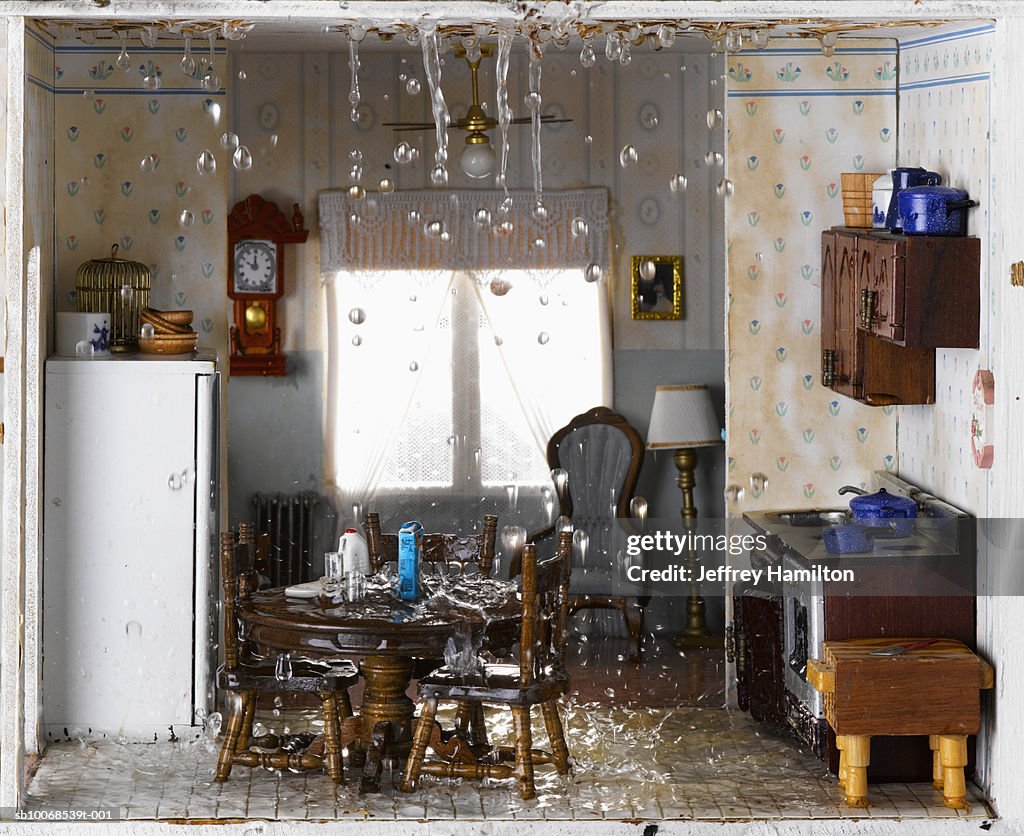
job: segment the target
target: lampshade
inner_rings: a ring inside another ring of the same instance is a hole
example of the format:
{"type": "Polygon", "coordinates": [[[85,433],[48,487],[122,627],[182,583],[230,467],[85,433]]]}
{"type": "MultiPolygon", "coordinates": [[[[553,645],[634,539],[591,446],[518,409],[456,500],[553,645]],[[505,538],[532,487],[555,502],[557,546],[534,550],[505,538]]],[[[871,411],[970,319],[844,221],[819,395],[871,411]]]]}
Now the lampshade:
{"type": "Polygon", "coordinates": [[[721,443],[721,432],[708,387],[702,384],[657,386],[647,438],[647,449],[674,449],[714,445],[721,443]]]}

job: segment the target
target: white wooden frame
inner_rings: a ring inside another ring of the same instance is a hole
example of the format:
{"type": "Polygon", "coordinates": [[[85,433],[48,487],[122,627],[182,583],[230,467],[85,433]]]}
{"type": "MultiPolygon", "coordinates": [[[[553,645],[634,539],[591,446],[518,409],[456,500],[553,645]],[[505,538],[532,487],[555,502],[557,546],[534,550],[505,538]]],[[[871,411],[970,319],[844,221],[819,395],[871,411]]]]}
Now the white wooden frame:
{"type": "MultiPolygon", "coordinates": [[[[2,9],[8,15],[7,246],[4,263],[7,283],[8,335],[6,355],[3,532],[0,577],[3,612],[0,664],[0,807],[19,804],[25,753],[33,751],[38,703],[38,576],[41,402],[40,382],[44,350],[39,319],[41,278],[26,248],[23,205],[25,100],[24,16],[73,18],[244,17],[259,22],[290,17],[328,22],[436,18],[441,8],[445,20],[515,20],[508,6],[470,0],[438,4],[420,0],[377,2],[354,0],[344,8],[317,0],[276,0],[264,3],[215,2],[211,0],[114,0],[105,6],[74,0],[7,0],[2,9]]],[[[1024,9],[1003,0],[851,0],[840,5],[830,0],[701,0],[691,1],[615,0],[594,6],[595,19],[637,19],[742,20],[819,17],[863,18],[868,21],[991,18],[997,21],[993,94],[994,132],[992,170],[999,173],[1000,210],[993,215],[991,271],[998,309],[993,337],[1001,348],[996,376],[996,448],[999,459],[994,480],[994,509],[1000,517],[1024,517],[1024,346],[1024,290],[1009,287],[1009,263],[1024,259],[1024,207],[1016,196],[1024,193],[1024,108],[1017,79],[1024,77],[1024,9]]],[[[1015,779],[1024,758],[1024,737],[1015,728],[1024,711],[1024,609],[1016,597],[979,599],[978,625],[979,645],[996,668],[999,727],[986,733],[988,790],[1002,818],[1024,823],[1024,795],[1015,779]]],[[[980,558],[981,572],[994,583],[1021,559],[990,547],[980,558]]],[[[779,832],[812,832],[798,822],[779,822],[779,832]]],[[[948,832],[933,819],[921,833],[948,832]]],[[[891,832],[892,823],[874,822],[872,832],[891,832]]],[[[840,823],[828,832],[851,832],[854,826],[840,823]]],[[[726,832],[725,827],[708,823],[707,831],[726,832]]],[[[605,829],[588,823],[587,832],[595,834],[605,829]]],[[[404,832],[427,830],[410,822],[404,832]]],[[[362,833],[383,831],[370,823],[362,833]]]]}

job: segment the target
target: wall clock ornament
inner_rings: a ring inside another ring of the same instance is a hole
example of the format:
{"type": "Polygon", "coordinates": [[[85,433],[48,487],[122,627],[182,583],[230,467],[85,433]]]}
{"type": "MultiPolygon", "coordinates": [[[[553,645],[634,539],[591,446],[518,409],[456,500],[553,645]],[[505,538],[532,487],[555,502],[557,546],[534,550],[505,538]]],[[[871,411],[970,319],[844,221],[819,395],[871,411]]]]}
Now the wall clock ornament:
{"type": "Polygon", "coordinates": [[[277,302],[285,292],[285,268],[284,249],[286,244],[306,242],[308,235],[298,203],[293,204],[292,221],[288,220],[275,203],[254,194],[235,204],[228,218],[228,265],[227,294],[233,301],[233,323],[230,330],[230,371],[231,375],[285,376],[285,357],[281,352],[281,329],[277,319],[277,302]]]}

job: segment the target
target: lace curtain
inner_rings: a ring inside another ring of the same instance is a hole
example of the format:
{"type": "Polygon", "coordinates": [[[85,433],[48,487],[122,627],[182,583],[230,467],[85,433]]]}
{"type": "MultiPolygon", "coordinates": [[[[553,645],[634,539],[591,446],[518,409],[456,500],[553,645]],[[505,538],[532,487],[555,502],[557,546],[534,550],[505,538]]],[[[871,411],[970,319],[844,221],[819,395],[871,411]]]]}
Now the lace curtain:
{"type": "Polygon", "coordinates": [[[498,216],[502,192],[403,192],[351,200],[344,191],[320,194],[321,264],[326,290],[328,338],[325,456],[328,483],[346,525],[367,509],[378,510],[388,528],[415,517],[432,530],[470,531],[478,528],[484,513],[498,513],[500,525],[516,523],[534,531],[548,522],[553,505],[545,456],[548,437],[577,413],[611,400],[610,325],[606,284],[584,279],[587,264],[608,272],[608,197],[602,189],[545,194],[546,217],[536,217],[532,193],[514,193],[510,213],[498,216]],[[584,219],[588,233],[573,235],[573,219],[584,219]],[[494,231],[507,217],[513,229],[494,231]]]}

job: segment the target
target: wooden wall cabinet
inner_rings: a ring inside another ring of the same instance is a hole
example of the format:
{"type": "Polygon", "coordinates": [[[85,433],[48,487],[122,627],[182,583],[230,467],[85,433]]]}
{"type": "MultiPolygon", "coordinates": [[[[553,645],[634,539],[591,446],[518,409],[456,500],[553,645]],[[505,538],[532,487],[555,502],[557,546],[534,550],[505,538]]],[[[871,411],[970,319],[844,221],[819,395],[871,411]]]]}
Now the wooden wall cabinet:
{"type": "Polygon", "coordinates": [[[821,290],[822,294],[821,338],[822,354],[822,384],[842,394],[870,405],[927,404],[935,402],[935,364],[933,348],[902,346],[882,339],[858,327],[862,311],[858,275],[869,270],[875,262],[875,247],[868,237],[851,231],[832,230],[822,233],[821,290]]]}
{"type": "Polygon", "coordinates": [[[980,238],[895,235],[887,232],[837,228],[822,233],[822,384],[840,393],[871,405],[935,403],[935,347],[978,348],[979,339],[980,291],[980,238]]]}

